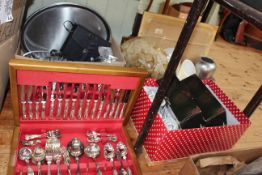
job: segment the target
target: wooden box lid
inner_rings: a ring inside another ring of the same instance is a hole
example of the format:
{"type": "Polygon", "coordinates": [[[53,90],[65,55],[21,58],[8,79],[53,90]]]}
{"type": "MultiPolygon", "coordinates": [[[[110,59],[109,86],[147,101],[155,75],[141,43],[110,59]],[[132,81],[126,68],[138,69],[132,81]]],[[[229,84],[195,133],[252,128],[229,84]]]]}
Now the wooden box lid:
{"type": "MultiPolygon", "coordinates": [[[[113,66],[105,66],[62,62],[58,64],[53,62],[33,60],[12,59],[9,64],[10,66],[10,78],[12,102],[15,122],[15,126],[19,126],[21,122],[30,122],[30,120],[43,120],[40,110],[43,110],[44,120],[51,121],[57,121],[56,115],[59,114],[54,112],[55,116],[51,119],[51,110],[55,108],[56,112],[58,108],[59,86],[56,90],[52,87],[55,82],[70,84],[78,84],[79,87],[85,87],[90,85],[95,86],[106,84],[112,89],[117,90],[130,91],[128,100],[125,105],[123,115],[116,118],[122,120],[123,120],[125,125],[128,122],[131,111],[138,95],[143,85],[144,79],[149,75],[146,71],[142,69],[117,67],[113,66]],[[43,89],[43,86],[46,91],[45,104],[41,103],[41,100],[32,100],[29,96],[21,87],[25,88],[27,87],[31,87],[30,97],[40,95],[44,93],[37,93],[37,88],[43,89]]],[[[89,101],[93,105],[88,108],[95,108],[96,113],[93,115],[98,115],[98,107],[94,105],[94,101],[98,101],[98,97],[93,94],[89,101]]],[[[97,102],[100,106],[105,115],[106,105],[111,105],[113,103],[109,97],[113,95],[109,95],[108,103],[97,102]]],[[[77,100],[75,109],[79,111],[79,100],[86,101],[88,97],[78,97],[81,95],[76,95],[75,100],[77,100]]],[[[69,93],[69,109],[73,109],[72,105],[72,101],[74,90],[71,89],[71,96],[69,93]]],[[[78,120],[77,116],[78,112],[74,112],[73,120],[78,120]]],[[[94,120],[90,116],[87,118],[81,118],[81,120],[94,120]]],[[[68,112],[64,115],[69,115],[71,111],[68,112]]],[[[100,92],[93,92],[99,95],[100,92]]],[[[67,118],[68,122],[72,118],[67,118]]],[[[65,100],[66,93],[63,97],[64,99],[65,100]]],[[[97,120],[97,116],[93,118],[97,120]]],[[[85,94],[85,91],[80,93],[85,94]]],[[[65,102],[60,103],[65,105],[65,102]]],[[[74,87],[77,85],[71,85],[74,87]]],[[[88,102],[83,102],[83,104],[88,102]]]]}

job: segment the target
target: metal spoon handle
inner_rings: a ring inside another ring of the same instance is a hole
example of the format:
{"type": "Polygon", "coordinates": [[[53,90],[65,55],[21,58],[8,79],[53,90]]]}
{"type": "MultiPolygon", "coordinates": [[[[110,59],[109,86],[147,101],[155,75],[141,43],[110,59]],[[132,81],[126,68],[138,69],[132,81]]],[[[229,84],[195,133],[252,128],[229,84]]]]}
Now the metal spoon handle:
{"type": "Polygon", "coordinates": [[[71,172],[70,167],[70,163],[69,165],[68,163],[67,168],[68,175],[72,175],[71,172]]]}
{"type": "Polygon", "coordinates": [[[28,101],[29,109],[29,119],[32,120],[33,118],[33,112],[32,105],[32,101],[28,101]]]}
{"type": "Polygon", "coordinates": [[[48,173],[46,174],[51,175],[51,171],[50,166],[51,162],[48,162],[48,173]]]}
{"type": "Polygon", "coordinates": [[[127,171],[128,175],[132,175],[132,171],[131,171],[130,167],[127,167],[127,171]]]}
{"type": "Polygon", "coordinates": [[[77,168],[76,175],[80,175],[81,174],[80,171],[79,160],[80,159],[76,158],[77,168]]]}
{"type": "Polygon", "coordinates": [[[22,111],[23,119],[26,119],[27,118],[26,111],[26,104],[25,103],[27,102],[23,101],[21,102],[22,104],[22,111]]]}
{"type": "Polygon", "coordinates": [[[113,169],[113,175],[118,175],[118,173],[115,167],[113,169]]]}
{"type": "Polygon", "coordinates": [[[30,135],[28,134],[26,135],[25,136],[25,140],[28,140],[26,141],[30,140],[40,138],[43,136],[38,134],[34,134],[30,135]]]}
{"type": "Polygon", "coordinates": [[[97,175],[102,175],[102,173],[97,162],[94,160],[95,162],[96,167],[97,175]]]}
{"type": "Polygon", "coordinates": [[[115,160],[112,160],[113,166],[113,175],[118,175],[118,172],[115,166],[114,161],[115,160]]]}
{"type": "Polygon", "coordinates": [[[39,162],[37,163],[38,175],[41,175],[41,162],[39,162]]]}
{"type": "Polygon", "coordinates": [[[29,163],[29,160],[26,160],[27,168],[27,175],[34,175],[34,172],[29,163]]]}
{"type": "Polygon", "coordinates": [[[55,162],[57,163],[57,175],[61,175],[60,162],[60,161],[55,162]]]}

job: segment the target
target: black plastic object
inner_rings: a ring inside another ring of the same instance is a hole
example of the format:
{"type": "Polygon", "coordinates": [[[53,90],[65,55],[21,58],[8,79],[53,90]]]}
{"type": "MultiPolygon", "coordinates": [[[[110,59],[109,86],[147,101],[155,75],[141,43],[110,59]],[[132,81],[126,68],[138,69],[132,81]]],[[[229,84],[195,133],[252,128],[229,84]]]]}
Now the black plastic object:
{"type": "Polygon", "coordinates": [[[225,124],[227,124],[226,119],[226,114],[225,110],[218,100],[216,98],[204,84],[196,75],[193,75],[181,81],[188,87],[192,95],[194,100],[200,108],[202,112],[204,118],[205,124],[205,126],[219,126],[225,124]]]}
{"type": "Polygon", "coordinates": [[[168,91],[167,96],[169,101],[171,105],[172,110],[176,116],[177,120],[179,121],[180,127],[184,129],[189,128],[198,128],[204,125],[205,125],[205,121],[203,119],[202,112],[201,110],[194,101],[191,93],[187,87],[182,84],[184,83],[179,82],[177,78],[175,77],[168,91]]]}
{"type": "Polygon", "coordinates": [[[172,83],[167,93],[167,97],[169,100],[171,107],[179,122],[181,128],[185,129],[190,128],[194,128],[214,126],[220,126],[226,124],[226,113],[223,107],[216,98],[196,75],[194,75],[180,81],[175,77],[173,77],[172,83]]]}
{"type": "Polygon", "coordinates": [[[61,53],[63,57],[64,58],[71,61],[85,61],[96,62],[100,61],[99,56],[98,48],[99,46],[110,47],[110,43],[94,33],[80,25],[74,24],[71,30],[70,31],[70,35],[69,35],[61,49],[61,53]]]}

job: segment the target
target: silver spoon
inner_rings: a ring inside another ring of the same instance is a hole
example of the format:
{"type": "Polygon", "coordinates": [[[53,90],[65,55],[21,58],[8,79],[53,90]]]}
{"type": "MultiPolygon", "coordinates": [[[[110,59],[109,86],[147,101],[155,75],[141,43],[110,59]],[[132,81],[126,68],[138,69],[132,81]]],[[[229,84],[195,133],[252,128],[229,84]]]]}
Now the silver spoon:
{"type": "Polygon", "coordinates": [[[63,157],[64,161],[64,163],[67,167],[67,171],[68,175],[71,175],[70,164],[70,160],[69,153],[65,147],[61,147],[61,153],[63,157]]]}
{"type": "Polygon", "coordinates": [[[80,175],[79,157],[83,155],[84,149],[83,143],[78,139],[77,138],[73,138],[69,143],[67,147],[67,149],[70,155],[75,158],[77,165],[77,170],[76,174],[79,175],[80,175]]]}
{"type": "Polygon", "coordinates": [[[114,134],[105,134],[99,133],[95,131],[90,131],[86,133],[87,137],[88,137],[87,140],[89,142],[94,142],[96,143],[101,141],[102,139],[102,137],[106,137],[106,140],[116,142],[117,140],[117,136],[114,134]]]}
{"type": "Polygon", "coordinates": [[[98,163],[97,165],[96,159],[100,154],[100,147],[95,143],[91,143],[87,145],[84,150],[85,154],[89,157],[93,159],[96,165],[96,167],[97,175],[102,175],[102,173],[100,169],[98,163]]]}
{"type": "MultiPolygon", "coordinates": [[[[119,158],[122,159],[126,160],[127,158],[127,149],[126,145],[122,142],[118,142],[116,146],[117,151],[116,151],[119,158]]],[[[130,167],[127,167],[127,175],[132,175],[132,171],[131,171],[130,167]]],[[[121,163],[121,167],[123,168],[122,164],[122,160],[121,163]]]]}
{"type": "Polygon", "coordinates": [[[111,161],[113,162],[113,175],[118,175],[118,173],[114,165],[114,160],[115,154],[114,148],[111,143],[106,143],[104,147],[104,156],[106,160],[111,161]]]}
{"type": "Polygon", "coordinates": [[[120,175],[129,175],[127,171],[125,169],[122,162],[121,154],[122,153],[118,152],[116,154],[118,161],[119,159],[121,164],[120,171],[120,175]]]}
{"type": "Polygon", "coordinates": [[[39,175],[43,174],[41,172],[41,163],[45,158],[45,151],[44,149],[40,147],[36,147],[33,151],[32,156],[32,160],[37,163],[38,173],[38,175],[39,175]]]}
{"type": "Polygon", "coordinates": [[[20,149],[19,152],[19,159],[25,161],[27,165],[27,175],[34,175],[33,169],[31,167],[29,163],[30,158],[31,160],[32,154],[32,150],[30,148],[24,147],[20,149]]]}

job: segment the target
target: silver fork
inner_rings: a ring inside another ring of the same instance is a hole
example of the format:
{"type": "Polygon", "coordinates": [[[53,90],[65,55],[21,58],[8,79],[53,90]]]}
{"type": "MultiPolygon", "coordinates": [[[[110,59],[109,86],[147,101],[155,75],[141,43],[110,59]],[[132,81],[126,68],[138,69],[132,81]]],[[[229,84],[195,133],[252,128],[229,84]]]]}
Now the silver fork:
{"type": "Polygon", "coordinates": [[[47,138],[45,146],[46,153],[46,157],[45,157],[47,162],[48,168],[48,175],[52,175],[51,174],[50,166],[54,157],[54,152],[60,148],[60,140],[58,138],[54,137],[49,137],[51,138],[47,138]]]}
{"type": "Polygon", "coordinates": [[[48,168],[48,173],[46,174],[51,175],[51,171],[50,166],[52,162],[53,158],[52,152],[50,150],[46,150],[46,153],[45,158],[47,162],[48,168]]]}
{"type": "Polygon", "coordinates": [[[53,159],[54,161],[57,165],[57,175],[61,175],[60,163],[62,158],[61,149],[60,147],[56,149],[53,153],[53,159]]]}

